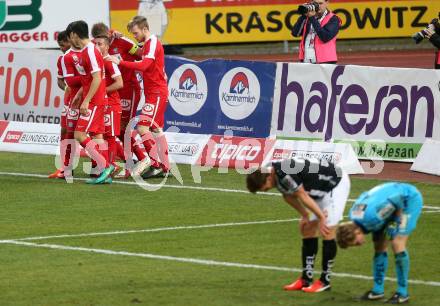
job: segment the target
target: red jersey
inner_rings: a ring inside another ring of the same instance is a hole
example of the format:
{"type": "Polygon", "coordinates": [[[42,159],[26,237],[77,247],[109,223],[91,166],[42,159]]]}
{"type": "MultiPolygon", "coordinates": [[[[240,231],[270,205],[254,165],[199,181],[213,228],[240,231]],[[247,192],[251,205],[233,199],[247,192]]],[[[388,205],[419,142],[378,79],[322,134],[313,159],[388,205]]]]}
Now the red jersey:
{"type": "Polygon", "coordinates": [[[77,70],[75,66],[79,65],[79,60],[81,56],[81,52],[70,49],[64,54],[61,60],[60,64],[61,66],[62,76],[65,80],[71,90],[71,96],[73,99],[81,87],[81,83],[77,81],[75,83],[75,76],[77,80],[80,75],[77,70]]]}
{"type": "Polygon", "coordinates": [[[79,60],[79,65],[76,66],[77,70],[81,76],[81,81],[83,89],[83,97],[86,97],[89,91],[93,78],[92,74],[96,72],[100,74],[101,81],[99,86],[95,94],[90,101],[90,105],[103,105],[107,104],[106,97],[107,99],[106,91],[105,74],[104,65],[104,61],[102,56],[100,52],[91,41],[81,50],[81,56],[79,60]]]}
{"type": "MultiPolygon", "coordinates": [[[[110,43],[109,55],[113,55],[123,60],[130,61],[134,61],[139,58],[135,54],[138,48],[136,44],[127,38],[122,37],[120,38],[113,38],[110,43]]],[[[136,76],[136,72],[134,70],[121,67],[120,71],[122,78],[124,82],[124,87],[134,87],[132,86],[140,87],[136,76]]]]}
{"type": "MultiPolygon", "coordinates": [[[[116,65],[110,61],[106,60],[104,62],[106,87],[107,87],[113,84],[116,77],[121,76],[121,73],[117,65],[116,65]]],[[[108,97],[108,105],[115,105],[120,106],[120,97],[118,91],[112,91],[114,92],[107,93],[108,97]]]]}
{"type": "Polygon", "coordinates": [[[164,51],[163,47],[161,43],[155,35],[152,35],[144,44],[143,50],[142,59],[147,58],[152,59],[153,63],[149,66],[147,70],[143,72],[143,79],[144,89],[145,93],[158,92],[168,92],[167,80],[165,72],[164,57],[164,51]]]}

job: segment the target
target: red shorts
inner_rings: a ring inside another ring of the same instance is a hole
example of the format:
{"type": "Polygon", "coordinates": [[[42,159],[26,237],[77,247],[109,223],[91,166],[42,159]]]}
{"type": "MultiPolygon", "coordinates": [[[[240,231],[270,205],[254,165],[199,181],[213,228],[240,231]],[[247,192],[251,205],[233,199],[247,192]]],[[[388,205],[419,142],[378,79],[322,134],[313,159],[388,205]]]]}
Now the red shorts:
{"type": "Polygon", "coordinates": [[[121,118],[121,107],[118,105],[109,105],[106,107],[105,118],[105,135],[108,136],[119,136],[120,134],[121,118]]]}
{"type": "Polygon", "coordinates": [[[69,108],[69,111],[67,115],[67,131],[70,132],[74,132],[76,128],[77,122],[79,118],[79,109],[75,108],[69,108]]]}
{"type": "Polygon", "coordinates": [[[150,127],[154,130],[154,129],[159,128],[164,128],[164,116],[168,102],[168,94],[160,93],[154,94],[146,94],[144,106],[142,108],[140,118],[138,125],[150,127]]]}
{"type": "Polygon", "coordinates": [[[99,134],[103,134],[105,131],[104,118],[106,105],[89,105],[88,113],[85,116],[80,114],[75,130],[76,131],[90,133],[99,134]]]}
{"type": "Polygon", "coordinates": [[[131,119],[136,116],[136,112],[139,104],[141,92],[140,88],[135,86],[127,86],[118,91],[120,97],[122,110],[121,119],[122,121],[127,122],[131,119]]]}

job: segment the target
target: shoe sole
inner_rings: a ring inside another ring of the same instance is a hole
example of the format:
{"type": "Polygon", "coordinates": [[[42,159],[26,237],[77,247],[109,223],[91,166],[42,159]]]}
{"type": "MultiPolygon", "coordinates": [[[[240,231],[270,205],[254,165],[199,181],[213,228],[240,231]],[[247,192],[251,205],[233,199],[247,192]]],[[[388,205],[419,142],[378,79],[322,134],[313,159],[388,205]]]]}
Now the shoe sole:
{"type": "Polygon", "coordinates": [[[301,290],[305,287],[301,288],[288,288],[284,287],[283,289],[286,291],[303,291],[301,290]]]}
{"type": "Polygon", "coordinates": [[[356,299],[359,301],[376,301],[381,300],[385,297],[383,296],[380,296],[372,298],[370,297],[366,297],[368,298],[360,297],[356,299]]]}
{"type": "Polygon", "coordinates": [[[326,291],[330,291],[331,290],[331,286],[326,286],[322,288],[318,289],[320,290],[312,291],[303,290],[307,288],[308,287],[306,287],[301,290],[306,293],[318,293],[326,291]]]}
{"type": "Polygon", "coordinates": [[[149,159],[147,160],[138,162],[132,171],[131,175],[134,176],[141,176],[142,174],[145,170],[146,169],[151,166],[151,159],[149,159]]]}
{"type": "Polygon", "coordinates": [[[407,299],[395,301],[391,301],[389,300],[384,303],[389,304],[405,304],[409,303],[409,298],[405,298],[407,299]]]}

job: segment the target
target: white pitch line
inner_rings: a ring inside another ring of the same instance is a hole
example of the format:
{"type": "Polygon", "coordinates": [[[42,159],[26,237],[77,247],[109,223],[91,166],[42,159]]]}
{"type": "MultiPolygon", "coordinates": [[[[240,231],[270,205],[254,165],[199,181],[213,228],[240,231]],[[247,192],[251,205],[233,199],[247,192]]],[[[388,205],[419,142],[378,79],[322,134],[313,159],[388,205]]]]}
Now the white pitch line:
{"type": "MultiPolygon", "coordinates": [[[[213,191],[229,193],[234,193],[249,194],[249,191],[245,190],[240,190],[230,189],[211,187],[191,186],[179,185],[174,185],[168,184],[170,185],[163,185],[162,188],[185,189],[207,191],[213,191]]],[[[24,173],[4,172],[0,172],[0,176],[3,175],[7,176],[30,177],[41,178],[48,179],[47,175],[37,174],[24,173]]],[[[113,181],[113,184],[130,185],[136,186],[139,184],[135,182],[119,181],[113,181]]],[[[281,193],[267,192],[258,192],[257,195],[270,196],[281,196],[281,193]]],[[[440,206],[430,206],[424,205],[424,208],[434,209],[436,210],[440,210],[440,206]]],[[[82,181],[86,181],[86,178],[74,178],[74,180],[82,181]]],[[[347,202],[354,202],[356,199],[348,199],[347,202]]]]}
{"type": "Polygon", "coordinates": [[[20,238],[16,239],[4,240],[2,241],[30,241],[51,239],[64,238],[74,238],[81,237],[100,236],[113,235],[124,234],[143,233],[156,232],[167,231],[180,230],[203,229],[209,228],[228,227],[236,226],[253,225],[266,224],[281,223],[285,223],[294,221],[298,221],[301,219],[295,218],[296,219],[273,220],[269,220],[257,221],[229,223],[213,224],[199,225],[187,226],[167,227],[155,228],[136,230],[116,231],[104,232],[86,233],[74,234],[64,234],[48,236],[43,236],[20,238]]]}
{"type": "MultiPolygon", "coordinates": [[[[174,185],[168,184],[170,185],[163,185],[162,188],[185,189],[195,190],[208,191],[214,191],[221,192],[232,193],[251,194],[246,190],[240,190],[230,189],[211,187],[192,186],[180,185],[174,185]]],[[[48,179],[47,175],[35,174],[20,173],[8,172],[0,172],[0,175],[9,176],[27,177],[40,178],[48,179]]],[[[139,184],[135,182],[125,181],[115,181],[114,179],[113,184],[129,185],[138,186],[139,184]]],[[[258,193],[259,195],[274,196],[282,196],[278,193],[266,192],[261,192],[263,193],[258,193]]],[[[74,180],[81,181],[86,181],[86,178],[74,178],[74,180]]]]}
{"type": "MultiPolygon", "coordinates": [[[[255,221],[239,222],[219,223],[215,224],[193,225],[183,226],[165,227],[144,229],[134,230],[123,230],[104,232],[81,233],[75,234],[63,234],[44,236],[39,236],[19,238],[7,239],[2,241],[31,241],[51,239],[64,238],[96,237],[100,236],[115,235],[119,235],[141,233],[159,232],[166,231],[182,230],[201,229],[211,228],[228,227],[251,225],[269,224],[284,223],[298,221],[301,219],[299,218],[293,218],[291,219],[267,220],[255,221]]],[[[440,213],[440,211],[435,210],[433,211],[425,211],[422,213],[440,213]]],[[[348,216],[343,216],[344,220],[348,218],[348,216]]]]}
{"type": "MultiPolygon", "coordinates": [[[[217,266],[265,270],[289,272],[302,272],[302,269],[294,268],[248,264],[229,262],[210,260],[169,256],[160,255],[145,253],[135,253],[123,251],[116,251],[101,249],[68,246],[52,244],[40,244],[28,242],[11,240],[7,241],[0,241],[1,244],[8,244],[31,247],[51,249],[74,251],[120,256],[140,257],[143,258],[171,261],[195,264],[211,266],[217,266]]],[[[367,280],[371,280],[374,278],[368,276],[344,273],[332,273],[332,276],[344,278],[349,278],[367,280]]],[[[440,282],[433,281],[413,280],[408,280],[408,283],[429,286],[440,287],[440,282]]],[[[395,278],[386,277],[385,280],[393,282],[398,282],[395,278]]],[[[320,273],[317,270],[315,274],[320,273]]]]}

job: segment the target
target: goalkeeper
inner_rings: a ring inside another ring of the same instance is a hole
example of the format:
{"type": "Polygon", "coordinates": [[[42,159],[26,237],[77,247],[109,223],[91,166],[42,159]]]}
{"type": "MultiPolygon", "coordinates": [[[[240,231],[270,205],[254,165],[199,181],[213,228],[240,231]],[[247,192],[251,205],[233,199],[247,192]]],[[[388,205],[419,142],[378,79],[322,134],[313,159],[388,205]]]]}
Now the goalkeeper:
{"type": "Polygon", "coordinates": [[[363,193],[356,201],[350,211],[349,216],[351,222],[347,222],[340,225],[337,230],[337,239],[338,245],[343,248],[365,244],[365,234],[372,233],[375,251],[373,262],[373,273],[374,285],[372,289],[361,296],[361,300],[378,300],[384,298],[384,280],[388,265],[387,246],[391,244],[395,257],[395,266],[397,278],[397,290],[387,303],[394,304],[403,304],[409,301],[408,289],[409,257],[406,247],[409,235],[416,228],[417,222],[422,210],[423,202],[422,196],[415,186],[403,183],[385,183],[363,193]]]}

